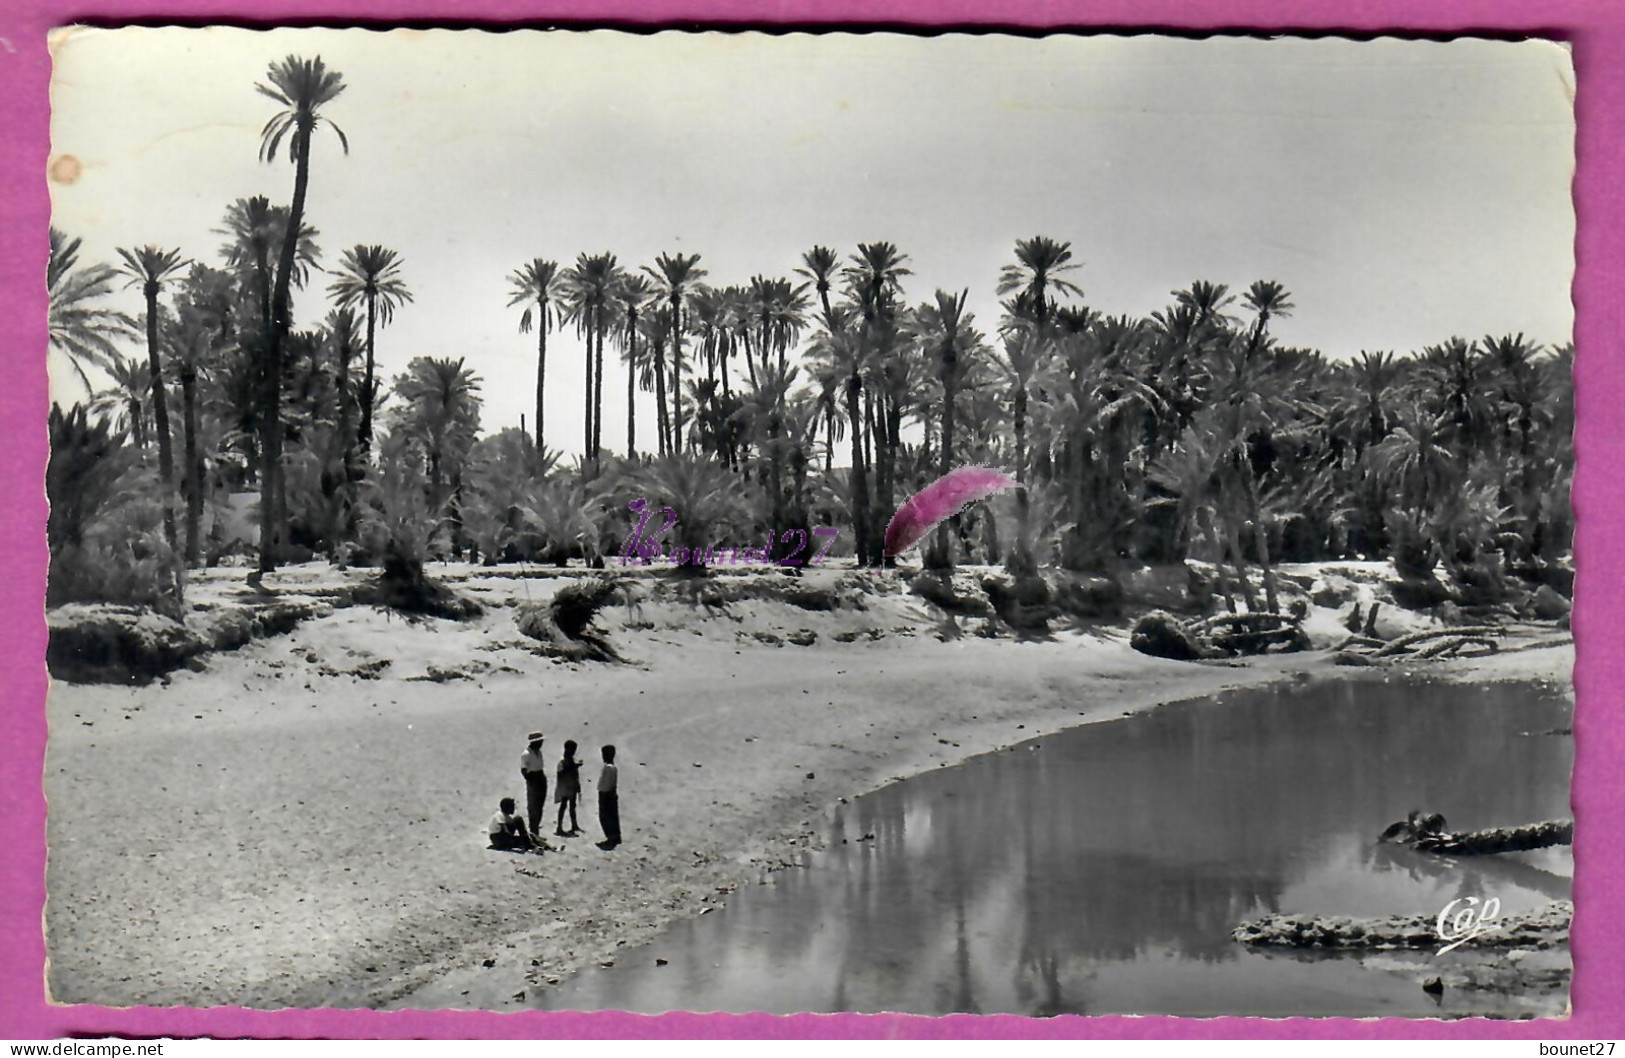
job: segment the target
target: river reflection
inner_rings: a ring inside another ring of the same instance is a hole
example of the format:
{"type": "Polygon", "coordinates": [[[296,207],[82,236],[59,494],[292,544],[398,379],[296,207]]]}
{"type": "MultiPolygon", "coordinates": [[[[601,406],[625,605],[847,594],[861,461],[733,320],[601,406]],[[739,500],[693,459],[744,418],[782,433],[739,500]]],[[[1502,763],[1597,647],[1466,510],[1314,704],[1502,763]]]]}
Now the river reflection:
{"type": "MultiPolygon", "coordinates": [[[[1569,896],[1568,850],[1452,862],[1373,844],[1373,836],[1414,807],[1442,812],[1454,829],[1567,817],[1572,739],[1542,732],[1569,728],[1570,707],[1561,694],[1530,685],[1454,686],[1359,679],[1238,693],[1066,732],[892,785],[843,807],[831,822],[831,850],[738,894],[724,912],[677,925],[647,948],[540,995],[542,1005],[559,1009],[921,1012],[1438,1015],[1412,974],[1373,972],[1349,957],[1306,960],[1250,953],[1228,937],[1237,922],[1271,911],[1345,914],[1434,913],[1456,896],[1497,896],[1507,912],[1569,896]]],[[[1506,1012],[1528,1012],[1513,999],[1506,1012]]]]}

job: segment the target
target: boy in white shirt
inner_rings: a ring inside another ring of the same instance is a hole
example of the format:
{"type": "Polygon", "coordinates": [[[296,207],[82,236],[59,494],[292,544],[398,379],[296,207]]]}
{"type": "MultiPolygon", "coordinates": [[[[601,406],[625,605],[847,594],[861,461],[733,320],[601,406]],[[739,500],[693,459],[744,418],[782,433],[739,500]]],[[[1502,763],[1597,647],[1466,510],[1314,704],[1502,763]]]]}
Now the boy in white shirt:
{"type": "Polygon", "coordinates": [[[523,818],[517,815],[514,798],[501,798],[498,812],[493,815],[488,825],[488,835],[491,848],[495,850],[525,852],[542,850],[542,846],[534,840],[523,818]]]}

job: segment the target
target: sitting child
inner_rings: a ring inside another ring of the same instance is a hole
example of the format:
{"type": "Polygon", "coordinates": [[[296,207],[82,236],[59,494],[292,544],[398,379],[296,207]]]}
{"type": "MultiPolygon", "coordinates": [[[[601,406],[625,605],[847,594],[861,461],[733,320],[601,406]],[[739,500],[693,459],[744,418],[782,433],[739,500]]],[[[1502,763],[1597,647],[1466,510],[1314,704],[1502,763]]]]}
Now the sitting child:
{"type": "Polygon", "coordinates": [[[496,850],[528,852],[533,850],[541,851],[542,847],[531,835],[523,818],[516,814],[514,798],[506,797],[501,799],[498,812],[494,814],[488,825],[489,847],[496,850]]]}

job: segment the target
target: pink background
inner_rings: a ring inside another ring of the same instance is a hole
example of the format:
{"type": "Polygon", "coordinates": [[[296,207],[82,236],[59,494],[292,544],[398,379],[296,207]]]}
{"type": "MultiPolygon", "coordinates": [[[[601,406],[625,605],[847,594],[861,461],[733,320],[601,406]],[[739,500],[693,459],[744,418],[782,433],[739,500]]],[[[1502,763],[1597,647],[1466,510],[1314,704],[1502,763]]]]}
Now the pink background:
{"type": "Polygon", "coordinates": [[[1240,0],[1195,5],[1185,0],[980,0],[794,0],[757,4],[733,0],[291,0],[103,0],[99,3],[2,0],[0,14],[0,346],[10,367],[0,388],[6,443],[0,446],[0,552],[9,558],[0,587],[0,612],[11,648],[0,656],[0,849],[0,1038],[27,1039],[74,1035],[273,1037],[711,1037],[1500,1038],[1625,1038],[1625,903],[1624,717],[1619,713],[1625,666],[1611,620],[1625,619],[1611,604],[1625,570],[1625,490],[1616,484],[1625,455],[1625,368],[1616,353],[1625,280],[1625,221],[1619,206],[1625,175],[1625,26],[1619,4],[1571,0],[1534,5],[1512,0],[1418,3],[1329,0],[1240,0]],[[68,22],[189,22],[238,19],[250,10],[264,24],[314,21],[527,24],[555,21],[659,25],[876,24],[939,27],[1169,28],[1184,31],[1534,35],[1571,42],[1578,76],[1577,269],[1575,281],[1579,457],[1574,499],[1578,514],[1576,766],[1572,791],[1577,822],[1572,1019],[1540,1022],[1062,1017],[1038,1021],[1014,1016],[750,1015],[404,1012],[51,1006],[44,995],[45,802],[40,787],[46,738],[43,600],[46,570],[44,468],[46,463],[45,270],[49,205],[45,178],[49,140],[47,30],[68,22]]]}

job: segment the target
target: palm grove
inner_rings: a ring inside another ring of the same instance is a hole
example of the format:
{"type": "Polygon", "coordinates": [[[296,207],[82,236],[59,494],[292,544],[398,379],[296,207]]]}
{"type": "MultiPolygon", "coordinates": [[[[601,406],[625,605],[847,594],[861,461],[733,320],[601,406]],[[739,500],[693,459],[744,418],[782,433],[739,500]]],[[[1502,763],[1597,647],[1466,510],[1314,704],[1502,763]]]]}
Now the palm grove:
{"type": "Polygon", "coordinates": [[[1010,503],[967,510],[927,542],[924,564],[999,563],[1029,581],[1044,567],[1108,576],[1132,565],[1202,559],[1228,605],[1277,610],[1274,563],[1360,556],[1391,559],[1405,578],[1432,585],[1440,573],[1491,594],[1504,576],[1548,577],[1571,547],[1572,346],[1546,350],[1519,335],[1453,338],[1405,356],[1370,351],[1347,363],[1277,343],[1270,325],[1295,309],[1282,284],[1193,282],[1147,319],[1107,315],[1087,306],[1070,243],[1042,236],[1019,240],[996,282],[1003,312],[986,328],[967,310],[968,290],[908,294],[909,256],[885,241],[842,252],[815,245],[785,271],[733,285],[712,284],[699,254],[667,254],[638,266],[607,252],[525,262],[510,274],[506,301],[535,345],[535,413],[531,424],[480,437],[480,377],[462,359],[419,357],[388,384],[376,374],[379,334],[413,301],[401,256],[382,245],[355,245],[325,270],[319,240],[320,167],[340,161],[349,143],[328,115],[346,86],[321,60],[289,56],[255,87],[276,106],[262,133],[261,158],[293,169],[289,204],[251,196],[224,207],[212,264],[157,244],[120,249],[118,265],[80,261],[80,241],[53,229],[48,272],[50,341],[92,391],[90,368],[112,381],[83,404],[50,414],[50,601],[133,600],[171,609],[184,599],[186,572],[229,554],[232,495],[257,492],[258,574],[317,554],[419,580],[428,558],[589,563],[617,550],[630,525],[625,501],[640,494],[679,511],[678,545],[778,538],[786,555],[792,529],[834,524],[859,565],[882,564],[881,534],[900,500],[949,467],[980,462],[1009,469],[1025,484],[1010,503]],[[584,348],[581,454],[565,464],[544,416],[550,334],[572,327],[584,348]],[[319,327],[293,328],[293,298],[331,302],[319,327]],[[141,289],[139,319],[107,306],[120,284],[141,289]],[[604,436],[604,406],[625,399],[625,438],[604,436]],[[653,422],[637,419],[638,394],[653,395],[653,422]]]}

